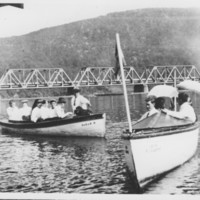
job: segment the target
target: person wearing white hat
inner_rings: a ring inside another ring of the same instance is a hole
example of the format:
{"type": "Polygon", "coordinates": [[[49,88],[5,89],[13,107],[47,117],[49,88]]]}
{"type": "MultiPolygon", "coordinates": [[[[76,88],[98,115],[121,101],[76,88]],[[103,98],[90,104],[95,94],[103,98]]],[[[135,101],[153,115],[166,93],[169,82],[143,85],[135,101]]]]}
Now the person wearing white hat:
{"type": "Polygon", "coordinates": [[[22,106],[19,111],[22,117],[22,120],[26,120],[24,121],[29,120],[30,120],[31,111],[31,107],[29,106],[28,105],[28,100],[25,99],[25,100],[20,101],[22,102],[22,106]]]}
{"type": "Polygon", "coordinates": [[[7,109],[8,119],[12,121],[21,121],[22,119],[20,114],[19,109],[16,105],[16,102],[14,100],[10,100],[9,103],[9,107],[7,109]]]}
{"type": "Polygon", "coordinates": [[[78,87],[74,87],[73,90],[73,95],[74,95],[71,100],[72,109],[74,113],[78,115],[82,115],[91,113],[92,112],[88,109],[91,107],[91,104],[89,100],[80,94],[80,89],[78,87]]]}

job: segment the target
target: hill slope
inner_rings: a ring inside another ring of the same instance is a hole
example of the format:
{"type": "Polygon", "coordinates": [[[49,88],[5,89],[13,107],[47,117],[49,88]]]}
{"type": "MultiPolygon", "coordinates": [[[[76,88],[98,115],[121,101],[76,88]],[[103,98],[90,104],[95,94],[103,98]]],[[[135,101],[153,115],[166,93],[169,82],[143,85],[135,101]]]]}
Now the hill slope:
{"type": "Polygon", "coordinates": [[[139,70],[148,65],[186,64],[193,64],[200,68],[200,10],[194,9],[143,9],[139,10],[129,11],[124,12],[114,13],[96,18],[72,23],[60,26],[45,29],[21,36],[0,39],[0,61],[1,71],[7,68],[22,68],[55,67],[62,67],[73,77],[81,67],[89,67],[102,66],[109,67],[115,65],[114,51],[115,47],[115,34],[117,31],[120,35],[122,48],[124,53],[127,64],[134,66],[139,70]]]}

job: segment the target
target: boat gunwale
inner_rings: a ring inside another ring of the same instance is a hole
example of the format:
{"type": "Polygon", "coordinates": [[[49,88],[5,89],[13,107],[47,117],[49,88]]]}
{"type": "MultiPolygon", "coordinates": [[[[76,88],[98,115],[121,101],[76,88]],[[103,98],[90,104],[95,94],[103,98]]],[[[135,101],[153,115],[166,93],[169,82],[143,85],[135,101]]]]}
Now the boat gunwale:
{"type": "Polygon", "coordinates": [[[91,121],[91,120],[95,120],[104,119],[104,113],[100,113],[102,114],[97,114],[85,116],[76,117],[72,118],[62,119],[62,118],[46,120],[39,122],[34,123],[34,122],[19,121],[15,122],[10,121],[6,122],[0,121],[0,126],[4,127],[5,128],[14,128],[18,129],[25,128],[29,129],[36,128],[45,128],[59,126],[63,125],[67,125],[75,123],[91,121]]]}
{"type": "Polygon", "coordinates": [[[144,131],[141,129],[136,132],[134,132],[134,129],[132,133],[128,132],[123,132],[122,137],[124,139],[141,139],[155,137],[168,136],[166,135],[180,134],[184,132],[191,131],[196,129],[199,128],[199,123],[197,122],[195,122],[190,124],[184,125],[174,126],[165,128],[165,127],[154,128],[144,129],[144,131]],[[147,132],[148,131],[150,132],[147,132]]]}

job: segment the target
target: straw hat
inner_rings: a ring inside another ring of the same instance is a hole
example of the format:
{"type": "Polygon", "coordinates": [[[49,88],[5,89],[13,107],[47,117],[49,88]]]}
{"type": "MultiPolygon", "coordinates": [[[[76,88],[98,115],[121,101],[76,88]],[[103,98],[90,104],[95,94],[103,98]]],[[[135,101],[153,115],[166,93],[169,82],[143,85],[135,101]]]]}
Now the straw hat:
{"type": "Polygon", "coordinates": [[[20,102],[24,103],[27,103],[28,101],[29,100],[25,99],[20,102]]]}
{"type": "Polygon", "coordinates": [[[39,103],[43,104],[44,100],[40,99],[38,99],[37,102],[37,104],[41,104],[39,103]]]}
{"type": "Polygon", "coordinates": [[[66,103],[65,99],[62,97],[60,97],[57,102],[58,103],[66,103]]]}
{"type": "Polygon", "coordinates": [[[52,99],[48,102],[53,103],[51,102],[56,102],[56,99],[52,99]]]}

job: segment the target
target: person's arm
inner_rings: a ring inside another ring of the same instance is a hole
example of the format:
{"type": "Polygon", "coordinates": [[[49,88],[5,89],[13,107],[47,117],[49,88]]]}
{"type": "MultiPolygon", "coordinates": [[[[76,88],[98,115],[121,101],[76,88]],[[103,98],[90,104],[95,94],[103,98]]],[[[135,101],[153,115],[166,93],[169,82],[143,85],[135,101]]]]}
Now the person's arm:
{"type": "Polygon", "coordinates": [[[81,101],[82,104],[85,104],[89,107],[91,107],[91,105],[90,101],[86,98],[82,96],[81,101]]]}
{"type": "Polygon", "coordinates": [[[148,113],[149,112],[147,112],[143,114],[140,119],[137,120],[137,122],[138,122],[146,118],[148,113]]]}
{"type": "Polygon", "coordinates": [[[12,111],[10,107],[7,108],[7,112],[9,119],[12,115],[12,111]]]}
{"type": "Polygon", "coordinates": [[[74,106],[75,97],[73,96],[71,100],[71,104],[73,112],[74,112],[74,111],[76,108],[75,104],[74,106]]]}
{"type": "Polygon", "coordinates": [[[28,110],[27,113],[29,117],[31,114],[31,109],[32,111],[31,107],[28,107],[28,110]]]}
{"type": "Polygon", "coordinates": [[[64,118],[65,116],[65,115],[61,107],[60,106],[56,106],[55,109],[56,113],[59,118],[64,118]]]}
{"type": "Polygon", "coordinates": [[[171,116],[179,119],[186,119],[186,117],[184,113],[182,112],[172,111],[167,109],[163,109],[162,111],[171,116]]]}
{"type": "Polygon", "coordinates": [[[187,119],[193,122],[197,121],[196,120],[196,115],[194,110],[192,106],[188,104],[184,105],[184,107],[181,107],[180,112],[182,112],[182,113],[185,117],[185,119],[187,119]]]}
{"type": "Polygon", "coordinates": [[[32,111],[31,118],[32,123],[33,122],[37,122],[38,118],[37,117],[37,109],[35,109],[32,111]]]}

